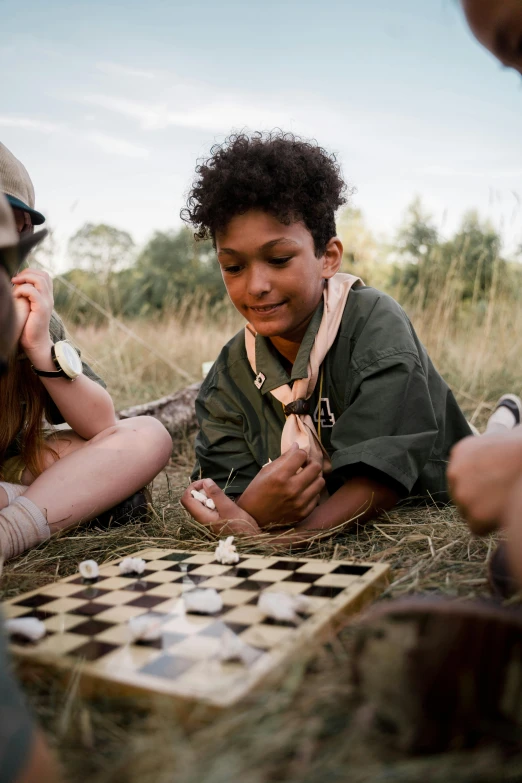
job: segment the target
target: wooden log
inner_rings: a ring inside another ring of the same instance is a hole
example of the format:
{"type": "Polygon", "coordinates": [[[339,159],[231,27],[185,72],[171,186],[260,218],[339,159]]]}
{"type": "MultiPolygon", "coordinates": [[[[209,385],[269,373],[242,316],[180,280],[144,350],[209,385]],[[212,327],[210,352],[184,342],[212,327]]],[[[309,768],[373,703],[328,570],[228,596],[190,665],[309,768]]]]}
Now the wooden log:
{"type": "Polygon", "coordinates": [[[126,419],[137,416],[152,416],[158,419],[166,428],[174,439],[178,439],[195,430],[197,426],[195,411],[195,402],[201,383],[197,382],[173,394],[142,404],[133,406],[120,411],[117,414],[120,419],[126,419]]]}

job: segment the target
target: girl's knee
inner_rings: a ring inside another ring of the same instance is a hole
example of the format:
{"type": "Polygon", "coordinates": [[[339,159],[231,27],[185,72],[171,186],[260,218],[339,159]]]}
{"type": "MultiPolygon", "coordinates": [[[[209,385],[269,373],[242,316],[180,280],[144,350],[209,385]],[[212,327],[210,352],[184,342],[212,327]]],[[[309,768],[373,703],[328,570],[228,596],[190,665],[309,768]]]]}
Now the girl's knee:
{"type": "Polygon", "coordinates": [[[166,429],[160,421],[150,416],[142,416],[128,419],[118,423],[116,427],[121,427],[128,432],[132,432],[136,439],[140,451],[144,452],[148,455],[155,454],[163,467],[169,460],[172,450],[172,440],[170,435],[166,429]]]}

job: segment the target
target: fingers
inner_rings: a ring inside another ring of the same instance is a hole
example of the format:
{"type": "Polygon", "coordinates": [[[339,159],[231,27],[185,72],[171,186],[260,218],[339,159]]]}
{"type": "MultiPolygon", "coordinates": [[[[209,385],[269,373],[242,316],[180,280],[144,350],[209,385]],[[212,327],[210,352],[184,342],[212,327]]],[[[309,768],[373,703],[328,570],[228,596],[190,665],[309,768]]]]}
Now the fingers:
{"type": "Polygon", "coordinates": [[[308,459],[308,456],[305,450],[299,448],[295,442],[286,453],[272,462],[265,470],[270,470],[276,472],[282,477],[288,477],[292,476],[301,468],[305,465],[308,459]]]}
{"type": "Polygon", "coordinates": [[[198,500],[192,497],[191,492],[193,490],[201,491],[203,483],[201,480],[192,484],[186,489],[181,498],[181,503],[183,506],[195,520],[204,525],[210,526],[219,520],[219,515],[216,509],[210,509],[204,505],[198,500]]]}
{"type": "Polygon", "coordinates": [[[20,284],[16,284],[13,289],[13,296],[15,299],[20,298],[25,298],[33,302],[43,302],[42,292],[38,290],[35,286],[29,283],[22,283],[20,284]]]}
{"type": "Polygon", "coordinates": [[[30,269],[25,269],[12,278],[12,284],[19,285],[25,283],[29,283],[42,293],[47,292],[52,292],[53,288],[52,280],[48,274],[40,270],[30,269]]]}
{"type": "Polygon", "coordinates": [[[302,492],[319,479],[321,485],[319,491],[321,491],[325,484],[324,478],[322,476],[322,466],[316,461],[311,461],[298,473],[290,477],[287,482],[291,492],[294,496],[302,492]]]}

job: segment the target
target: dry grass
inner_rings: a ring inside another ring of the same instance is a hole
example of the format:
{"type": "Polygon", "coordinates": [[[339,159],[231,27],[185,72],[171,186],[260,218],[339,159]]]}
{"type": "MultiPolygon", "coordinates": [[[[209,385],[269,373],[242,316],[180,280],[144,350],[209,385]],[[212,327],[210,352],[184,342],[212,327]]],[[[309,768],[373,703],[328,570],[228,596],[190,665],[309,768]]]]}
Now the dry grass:
{"type": "MultiPolygon", "coordinates": [[[[27,687],[29,696],[71,779],[94,783],[147,780],[156,783],[230,783],[255,783],[331,781],[481,781],[485,782],[522,780],[522,760],[517,757],[505,758],[488,746],[472,753],[454,753],[433,759],[410,759],[399,756],[380,739],[362,734],[347,678],[349,658],[343,634],[338,642],[325,648],[317,660],[297,663],[279,688],[270,688],[208,725],[184,727],[163,707],[138,708],[135,703],[82,699],[74,687],[65,692],[52,676],[32,681],[27,687]]],[[[453,508],[411,507],[404,506],[370,524],[356,527],[313,545],[305,554],[322,558],[347,557],[390,562],[394,574],[386,598],[433,590],[455,598],[487,595],[487,563],[494,541],[472,538],[453,508]]],[[[129,325],[167,359],[167,365],[114,326],[104,330],[81,329],[74,335],[88,359],[96,355],[95,367],[106,379],[119,407],[157,397],[187,384],[185,377],[171,368],[176,364],[195,381],[200,375],[201,362],[215,357],[222,343],[240,327],[234,314],[215,316],[194,312],[156,322],[129,325]]],[[[459,313],[454,302],[442,302],[427,312],[412,307],[413,321],[441,371],[447,376],[467,414],[481,424],[500,391],[521,389],[521,314],[502,305],[476,313],[459,313]]],[[[81,529],[42,545],[5,568],[1,589],[5,598],[74,572],[80,559],[93,558],[101,562],[150,545],[208,549],[215,545],[207,533],[189,519],[177,502],[182,488],[187,485],[192,459],[192,446],[180,444],[166,473],[155,482],[155,516],[150,524],[129,526],[105,532],[81,529]]],[[[244,546],[245,551],[259,551],[259,547],[244,546]]]]}

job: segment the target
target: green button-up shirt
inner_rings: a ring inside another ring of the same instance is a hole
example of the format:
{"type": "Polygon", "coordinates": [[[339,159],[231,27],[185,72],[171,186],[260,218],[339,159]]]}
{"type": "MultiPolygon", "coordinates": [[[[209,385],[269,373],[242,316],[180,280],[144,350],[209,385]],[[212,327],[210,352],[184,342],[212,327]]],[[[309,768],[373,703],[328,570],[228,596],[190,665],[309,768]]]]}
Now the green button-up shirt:
{"type": "MultiPolygon", "coordinates": [[[[450,389],[434,367],[403,309],[389,296],[372,288],[361,286],[350,291],[338,334],[322,365],[320,379],[310,400],[313,417],[332,462],[332,473],[328,480],[328,489],[333,492],[352,475],[380,472],[405,495],[448,500],[445,473],[450,449],[458,441],[472,432],[450,389]]],[[[290,375],[285,370],[280,356],[270,341],[258,335],[256,339],[256,367],[265,378],[259,390],[254,384],[255,377],[248,360],[242,330],[223,348],[202,386],[196,402],[200,430],[196,438],[196,463],[192,478],[210,477],[229,494],[241,494],[265,463],[280,456],[280,439],[285,420],[282,406],[269,391],[307,375],[308,358],[322,318],[322,301],[308,326],[290,375]]]]}

